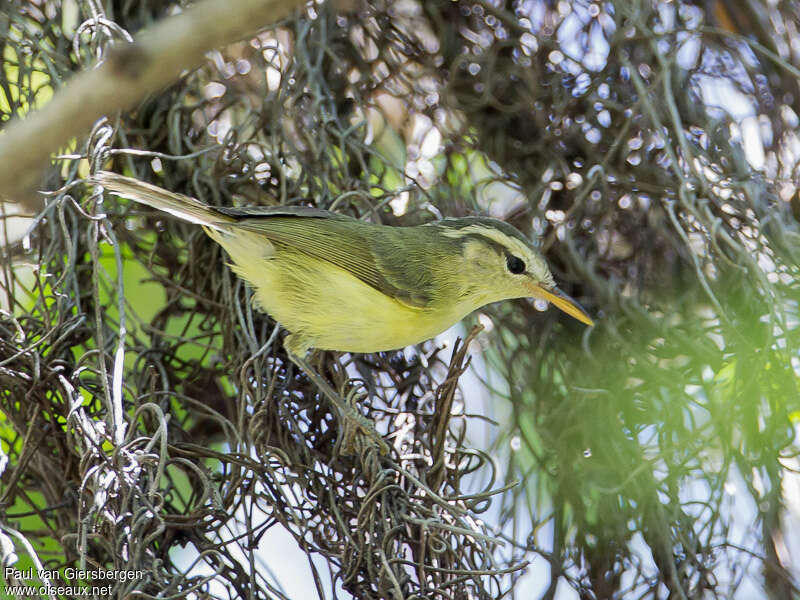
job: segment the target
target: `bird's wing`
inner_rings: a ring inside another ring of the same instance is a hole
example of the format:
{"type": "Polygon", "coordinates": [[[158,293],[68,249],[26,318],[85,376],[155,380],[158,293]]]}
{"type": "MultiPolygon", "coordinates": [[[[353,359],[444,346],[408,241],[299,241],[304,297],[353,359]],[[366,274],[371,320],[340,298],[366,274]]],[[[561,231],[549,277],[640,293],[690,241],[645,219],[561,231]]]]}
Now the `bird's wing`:
{"type": "MultiPolygon", "coordinates": [[[[376,254],[373,238],[381,227],[383,235],[396,235],[392,228],[374,225],[318,209],[310,209],[288,214],[272,209],[269,214],[261,213],[252,213],[240,218],[237,225],[242,228],[263,235],[273,243],[291,248],[320,260],[326,261],[344,270],[384,294],[414,308],[426,308],[430,299],[429,281],[413,281],[389,271],[376,254]]],[[[403,247],[395,247],[394,252],[403,253],[403,247]]]]}
{"type": "Polygon", "coordinates": [[[222,207],[213,207],[216,211],[239,220],[251,219],[256,220],[263,218],[292,217],[309,218],[330,219],[336,221],[355,221],[352,217],[310,206],[282,206],[222,207]]]}

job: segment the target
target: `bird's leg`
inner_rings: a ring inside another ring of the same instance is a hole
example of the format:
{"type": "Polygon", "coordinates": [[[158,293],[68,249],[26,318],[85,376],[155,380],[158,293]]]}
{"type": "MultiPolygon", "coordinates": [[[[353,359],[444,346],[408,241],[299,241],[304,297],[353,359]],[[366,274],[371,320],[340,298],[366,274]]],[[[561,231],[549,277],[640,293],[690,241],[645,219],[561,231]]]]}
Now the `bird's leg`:
{"type": "Polygon", "coordinates": [[[313,368],[309,362],[298,353],[291,350],[291,334],[284,343],[291,361],[300,368],[334,406],[339,413],[341,429],[340,438],[336,444],[341,444],[344,454],[353,454],[357,446],[355,442],[357,433],[366,436],[378,449],[381,455],[387,455],[389,448],[372,423],[353,406],[362,395],[358,390],[354,390],[347,394],[347,400],[343,399],[313,368]]]}

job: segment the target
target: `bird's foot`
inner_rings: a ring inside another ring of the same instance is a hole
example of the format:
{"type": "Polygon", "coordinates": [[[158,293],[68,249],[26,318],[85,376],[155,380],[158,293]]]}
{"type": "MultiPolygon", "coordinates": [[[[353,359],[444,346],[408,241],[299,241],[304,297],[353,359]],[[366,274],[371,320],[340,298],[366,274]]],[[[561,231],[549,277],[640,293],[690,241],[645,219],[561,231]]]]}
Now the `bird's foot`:
{"type": "Polygon", "coordinates": [[[369,447],[376,448],[381,455],[388,455],[389,447],[369,420],[356,409],[357,401],[367,396],[356,387],[346,395],[346,400],[338,393],[315,371],[306,359],[289,351],[290,358],[297,366],[301,368],[322,393],[334,406],[338,412],[339,428],[339,437],[336,443],[336,449],[342,454],[356,454],[369,447]]]}
{"type": "Polygon", "coordinates": [[[382,437],[375,428],[373,423],[358,411],[356,407],[359,401],[365,399],[367,394],[355,387],[345,397],[343,402],[337,406],[341,421],[340,435],[336,442],[338,452],[344,455],[356,455],[371,447],[377,448],[381,455],[386,455],[390,449],[382,437]]]}

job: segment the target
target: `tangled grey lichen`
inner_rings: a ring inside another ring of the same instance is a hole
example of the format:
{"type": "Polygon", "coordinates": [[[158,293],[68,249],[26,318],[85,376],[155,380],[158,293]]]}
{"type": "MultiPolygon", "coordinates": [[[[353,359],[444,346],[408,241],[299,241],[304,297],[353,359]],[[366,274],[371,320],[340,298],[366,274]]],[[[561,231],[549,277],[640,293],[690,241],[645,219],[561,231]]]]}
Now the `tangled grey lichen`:
{"type": "MultiPolygon", "coordinates": [[[[257,567],[259,542],[282,527],[305,554],[320,598],[342,589],[359,598],[498,598],[514,588],[527,562],[545,558],[540,593],[551,599],[563,580],[585,597],[731,597],[744,580],[775,599],[797,594],[797,564],[781,547],[794,522],[782,484],[799,468],[797,457],[799,351],[796,151],[798,59],[774,28],[798,28],[796,3],[738,2],[443,2],[367,2],[348,14],[321,4],[246,41],[213,52],[207,63],[130,112],[97,123],[89,138],[62,152],[47,177],[45,204],[17,210],[36,215],[26,238],[4,242],[0,326],[0,544],[6,564],[78,565],[144,570],[145,578],[115,583],[116,594],[287,598],[278,576],[257,567]],[[224,265],[222,253],[202,232],[121,201],[105,201],[80,179],[103,166],[218,204],[306,202],[393,225],[478,211],[501,212],[524,232],[540,236],[559,277],[602,318],[587,334],[524,303],[490,309],[494,330],[474,338],[509,383],[493,396],[509,413],[492,448],[472,448],[456,382],[469,361],[462,344],[448,360],[436,346],[372,356],[318,356],[318,369],[344,390],[363,385],[371,394],[363,409],[395,446],[391,457],[336,455],[334,416],[307,380],[285,360],[276,324],[251,308],[248,291],[224,265]],[[734,483],[759,529],[740,534],[728,487],[734,483]],[[745,123],[707,92],[713,84],[751,108],[754,121],[745,123]],[[763,153],[763,168],[754,170],[753,138],[763,153]]],[[[123,4],[105,20],[71,12],[70,3],[12,0],[0,19],[2,118],[24,113],[121,34],[168,14],[170,2],[123,4]]],[[[2,221],[10,227],[15,204],[5,203],[2,221]]]]}

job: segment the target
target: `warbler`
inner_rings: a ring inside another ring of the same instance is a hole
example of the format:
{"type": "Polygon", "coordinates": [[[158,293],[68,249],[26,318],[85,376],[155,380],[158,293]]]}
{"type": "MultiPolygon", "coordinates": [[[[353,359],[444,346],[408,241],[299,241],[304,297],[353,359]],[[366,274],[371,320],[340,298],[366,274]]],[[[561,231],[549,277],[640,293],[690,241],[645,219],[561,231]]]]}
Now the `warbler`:
{"type": "Polygon", "coordinates": [[[112,193],[151,206],[203,227],[207,234],[223,247],[232,260],[231,268],[254,288],[254,303],[289,330],[284,345],[290,356],[343,411],[341,400],[304,359],[309,348],[365,354],[405,347],[432,338],[478,308],[497,301],[526,297],[546,300],[583,323],[593,326],[593,321],[577,302],[559,290],[543,257],[520,231],[501,220],[485,217],[449,218],[420,226],[396,227],[364,222],[351,217],[311,207],[260,207],[244,208],[212,207],[193,198],[110,172],[100,172],[90,179],[112,193]]]}

